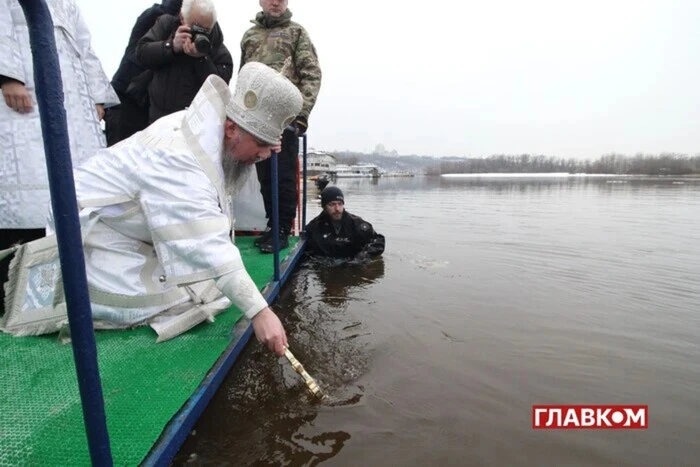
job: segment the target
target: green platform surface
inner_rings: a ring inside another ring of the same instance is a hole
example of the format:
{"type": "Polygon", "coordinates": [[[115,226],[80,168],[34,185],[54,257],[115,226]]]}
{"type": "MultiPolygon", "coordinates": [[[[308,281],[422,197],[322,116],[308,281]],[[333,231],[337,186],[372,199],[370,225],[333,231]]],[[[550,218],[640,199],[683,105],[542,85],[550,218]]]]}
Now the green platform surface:
{"type": "MultiPolygon", "coordinates": [[[[168,423],[196,390],[216,361],[232,341],[231,329],[243,314],[233,307],[217,316],[214,323],[203,323],[177,338],[156,345],[156,334],[149,326],[128,330],[96,332],[98,362],[103,390],[108,430],[114,466],[136,466],[144,459],[168,423]]],[[[20,338],[0,333],[0,466],[71,466],[90,465],[90,461],[71,344],[59,344],[56,335],[20,338]]],[[[271,280],[273,272],[273,255],[262,255],[253,245],[253,237],[237,237],[236,241],[247,269],[260,290],[271,280]]],[[[281,262],[298,241],[298,237],[290,237],[290,247],[280,252],[281,262]]]]}

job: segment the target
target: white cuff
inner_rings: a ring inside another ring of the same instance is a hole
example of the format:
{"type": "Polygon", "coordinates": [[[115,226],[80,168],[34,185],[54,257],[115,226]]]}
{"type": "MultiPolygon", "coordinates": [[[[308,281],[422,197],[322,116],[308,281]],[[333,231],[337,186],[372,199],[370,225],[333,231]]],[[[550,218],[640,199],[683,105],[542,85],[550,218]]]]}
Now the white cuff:
{"type": "Polygon", "coordinates": [[[254,283],[245,269],[239,269],[221,276],[216,282],[216,285],[227,298],[238,308],[243,312],[248,319],[252,319],[258,313],[268,306],[268,304],[254,283]]]}

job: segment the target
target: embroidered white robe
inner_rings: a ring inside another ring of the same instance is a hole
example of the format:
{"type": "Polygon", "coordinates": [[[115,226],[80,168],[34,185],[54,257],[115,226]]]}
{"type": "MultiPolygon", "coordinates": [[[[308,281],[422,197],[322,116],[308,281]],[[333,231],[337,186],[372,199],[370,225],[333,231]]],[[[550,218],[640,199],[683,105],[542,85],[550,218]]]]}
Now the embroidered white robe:
{"type": "MultiPolygon", "coordinates": [[[[9,107],[0,98],[0,228],[44,228],[50,204],[50,194],[39,114],[36,97],[31,48],[25,16],[17,0],[0,0],[0,74],[24,83],[32,99],[33,109],[29,114],[20,114],[9,107]]],[[[103,104],[106,108],[118,104],[119,100],[91,46],[90,33],[74,0],[47,0],[54,24],[54,31],[62,78],[71,154],[74,168],[107,144],[97,116],[95,104],[103,104]]]]}

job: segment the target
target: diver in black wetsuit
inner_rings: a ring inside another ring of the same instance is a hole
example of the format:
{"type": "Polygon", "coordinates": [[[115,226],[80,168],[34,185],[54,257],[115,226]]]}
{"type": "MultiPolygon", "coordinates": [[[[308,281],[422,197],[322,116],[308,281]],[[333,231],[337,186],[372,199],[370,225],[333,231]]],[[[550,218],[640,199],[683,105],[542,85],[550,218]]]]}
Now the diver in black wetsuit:
{"type": "Polygon", "coordinates": [[[352,214],[344,209],[344,197],[342,191],[334,185],[324,189],[321,195],[322,213],[308,223],[306,230],[307,245],[306,250],[309,255],[342,259],[360,260],[381,255],[385,248],[385,237],[375,231],[372,225],[360,217],[352,214]]]}

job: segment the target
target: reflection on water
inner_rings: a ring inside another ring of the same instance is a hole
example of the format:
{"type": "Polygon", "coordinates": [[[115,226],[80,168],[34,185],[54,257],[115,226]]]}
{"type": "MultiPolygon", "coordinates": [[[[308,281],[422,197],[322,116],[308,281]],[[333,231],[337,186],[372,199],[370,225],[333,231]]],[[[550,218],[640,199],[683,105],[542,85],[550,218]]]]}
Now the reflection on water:
{"type": "MultiPolygon", "coordinates": [[[[696,465],[700,455],[700,418],[696,414],[700,380],[700,179],[683,178],[606,177],[586,178],[466,178],[420,177],[340,181],[348,210],[370,221],[388,240],[383,259],[364,265],[304,265],[283,290],[277,306],[287,329],[292,351],[332,397],[328,404],[315,403],[286,361],[272,357],[256,343],[250,344],[179,455],[176,464],[223,465],[402,465],[586,465],[597,466],[696,465]],[[649,430],[640,431],[532,431],[530,417],[533,403],[649,404],[649,430]]],[[[308,202],[310,216],[321,210],[317,198],[308,202]]]]}
{"type": "Polygon", "coordinates": [[[313,292],[320,301],[329,307],[343,306],[349,300],[356,299],[366,287],[370,286],[384,276],[384,261],[381,256],[365,263],[359,264],[352,264],[345,261],[322,258],[313,258],[307,261],[301,269],[302,275],[306,275],[305,279],[318,284],[318,290],[313,292]]]}

